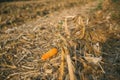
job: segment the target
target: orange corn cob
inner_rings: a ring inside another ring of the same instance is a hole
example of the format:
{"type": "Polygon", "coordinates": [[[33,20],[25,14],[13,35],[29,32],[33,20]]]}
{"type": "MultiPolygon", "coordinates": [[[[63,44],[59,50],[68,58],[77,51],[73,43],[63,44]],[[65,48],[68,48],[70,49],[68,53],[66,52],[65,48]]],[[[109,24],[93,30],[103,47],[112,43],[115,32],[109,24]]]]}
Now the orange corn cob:
{"type": "Polygon", "coordinates": [[[42,55],[41,59],[44,60],[45,60],[57,54],[58,50],[55,48],[54,48],[50,50],[49,51],[42,55]]]}

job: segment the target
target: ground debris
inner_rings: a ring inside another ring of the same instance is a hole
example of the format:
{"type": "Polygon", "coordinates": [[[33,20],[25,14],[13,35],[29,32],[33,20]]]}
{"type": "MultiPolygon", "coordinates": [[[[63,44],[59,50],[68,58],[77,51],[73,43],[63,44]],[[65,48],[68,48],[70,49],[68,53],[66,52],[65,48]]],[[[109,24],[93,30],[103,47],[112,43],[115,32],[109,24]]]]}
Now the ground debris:
{"type": "MultiPolygon", "coordinates": [[[[104,80],[102,79],[109,80],[113,80],[113,79],[117,80],[119,79],[120,71],[119,66],[120,68],[119,62],[120,64],[120,38],[119,34],[120,32],[119,25],[117,25],[117,23],[112,24],[110,16],[108,19],[109,14],[105,17],[102,13],[101,11],[94,13],[88,14],[89,10],[84,11],[87,7],[91,8],[97,4],[95,1],[94,5],[91,6],[87,4],[83,7],[83,11],[80,7],[82,13],[73,15],[64,16],[63,12],[60,17],[57,13],[53,13],[57,15],[56,17],[51,15],[44,17],[43,17],[39,19],[34,22],[30,22],[22,25],[18,27],[6,28],[5,30],[1,31],[0,32],[0,80],[59,80],[104,80]],[[46,60],[42,60],[41,58],[44,54],[45,53],[50,50],[54,48],[53,47],[57,49],[55,52],[56,55],[49,57],[49,55],[46,60]],[[48,17],[51,16],[53,17],[48,17]]],[[[30,6],[29,4],[27,9],[24,5],[22,9],[28,10],[30,6]]],[[[72,15],[74,11],[74,9],[72,13],[69,8],[66,12],[66,13],[70,12],[72,15]]],[[[48,12],[46,9],[43,14],[47,14],[48,12]]],[[[79,9],[78,7],[77,10],[79,9]]]]}

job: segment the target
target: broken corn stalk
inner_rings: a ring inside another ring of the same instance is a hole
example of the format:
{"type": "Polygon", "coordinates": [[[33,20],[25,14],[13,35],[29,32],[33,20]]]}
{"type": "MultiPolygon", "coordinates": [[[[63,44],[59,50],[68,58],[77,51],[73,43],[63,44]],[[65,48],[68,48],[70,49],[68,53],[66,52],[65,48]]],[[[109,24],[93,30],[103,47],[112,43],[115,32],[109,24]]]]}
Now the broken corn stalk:
{"type": "Polygon", "coordinates": [[[46,53],[42,55],[41,59],[44,60],[45,60],[52,57],[53,56],[57,54],[58,50],[55,48],[53,48],[47,52],[46,53]]]}

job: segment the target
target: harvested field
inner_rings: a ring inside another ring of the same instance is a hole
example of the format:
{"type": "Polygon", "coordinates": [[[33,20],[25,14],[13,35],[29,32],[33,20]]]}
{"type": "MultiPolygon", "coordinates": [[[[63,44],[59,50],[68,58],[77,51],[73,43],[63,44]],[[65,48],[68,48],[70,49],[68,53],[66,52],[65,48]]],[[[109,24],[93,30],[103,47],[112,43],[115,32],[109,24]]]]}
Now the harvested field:
{"type": "Polygon", "coordinates": [[[99,1],[92,0],[88,1],[76,0],[41,0],[39,1],[20,1],[4,2],[0,3],[0,80],[119,80],[120,78],[120,30],[119,17],[120,17],[117,13],[113,15],[114,12],[118,12],[113,8],[117,7],[114,3],[112,8],[107,7],[112,4],[111,0],[106,0],[102,2],[98,0],[99,1]]]}

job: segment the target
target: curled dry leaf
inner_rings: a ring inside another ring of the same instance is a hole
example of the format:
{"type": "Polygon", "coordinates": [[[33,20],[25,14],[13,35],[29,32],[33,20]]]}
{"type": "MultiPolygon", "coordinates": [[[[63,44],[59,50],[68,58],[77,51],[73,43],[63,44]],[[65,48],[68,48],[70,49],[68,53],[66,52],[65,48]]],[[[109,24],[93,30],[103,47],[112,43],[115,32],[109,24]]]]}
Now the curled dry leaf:
{"type": "Polygon", "coordinates": [[[46,53],[42,55],[41,59],[44,60],[45,60],[57,54],[58,50],[55,48],[53,48],[47,52],[46,53]]]}

